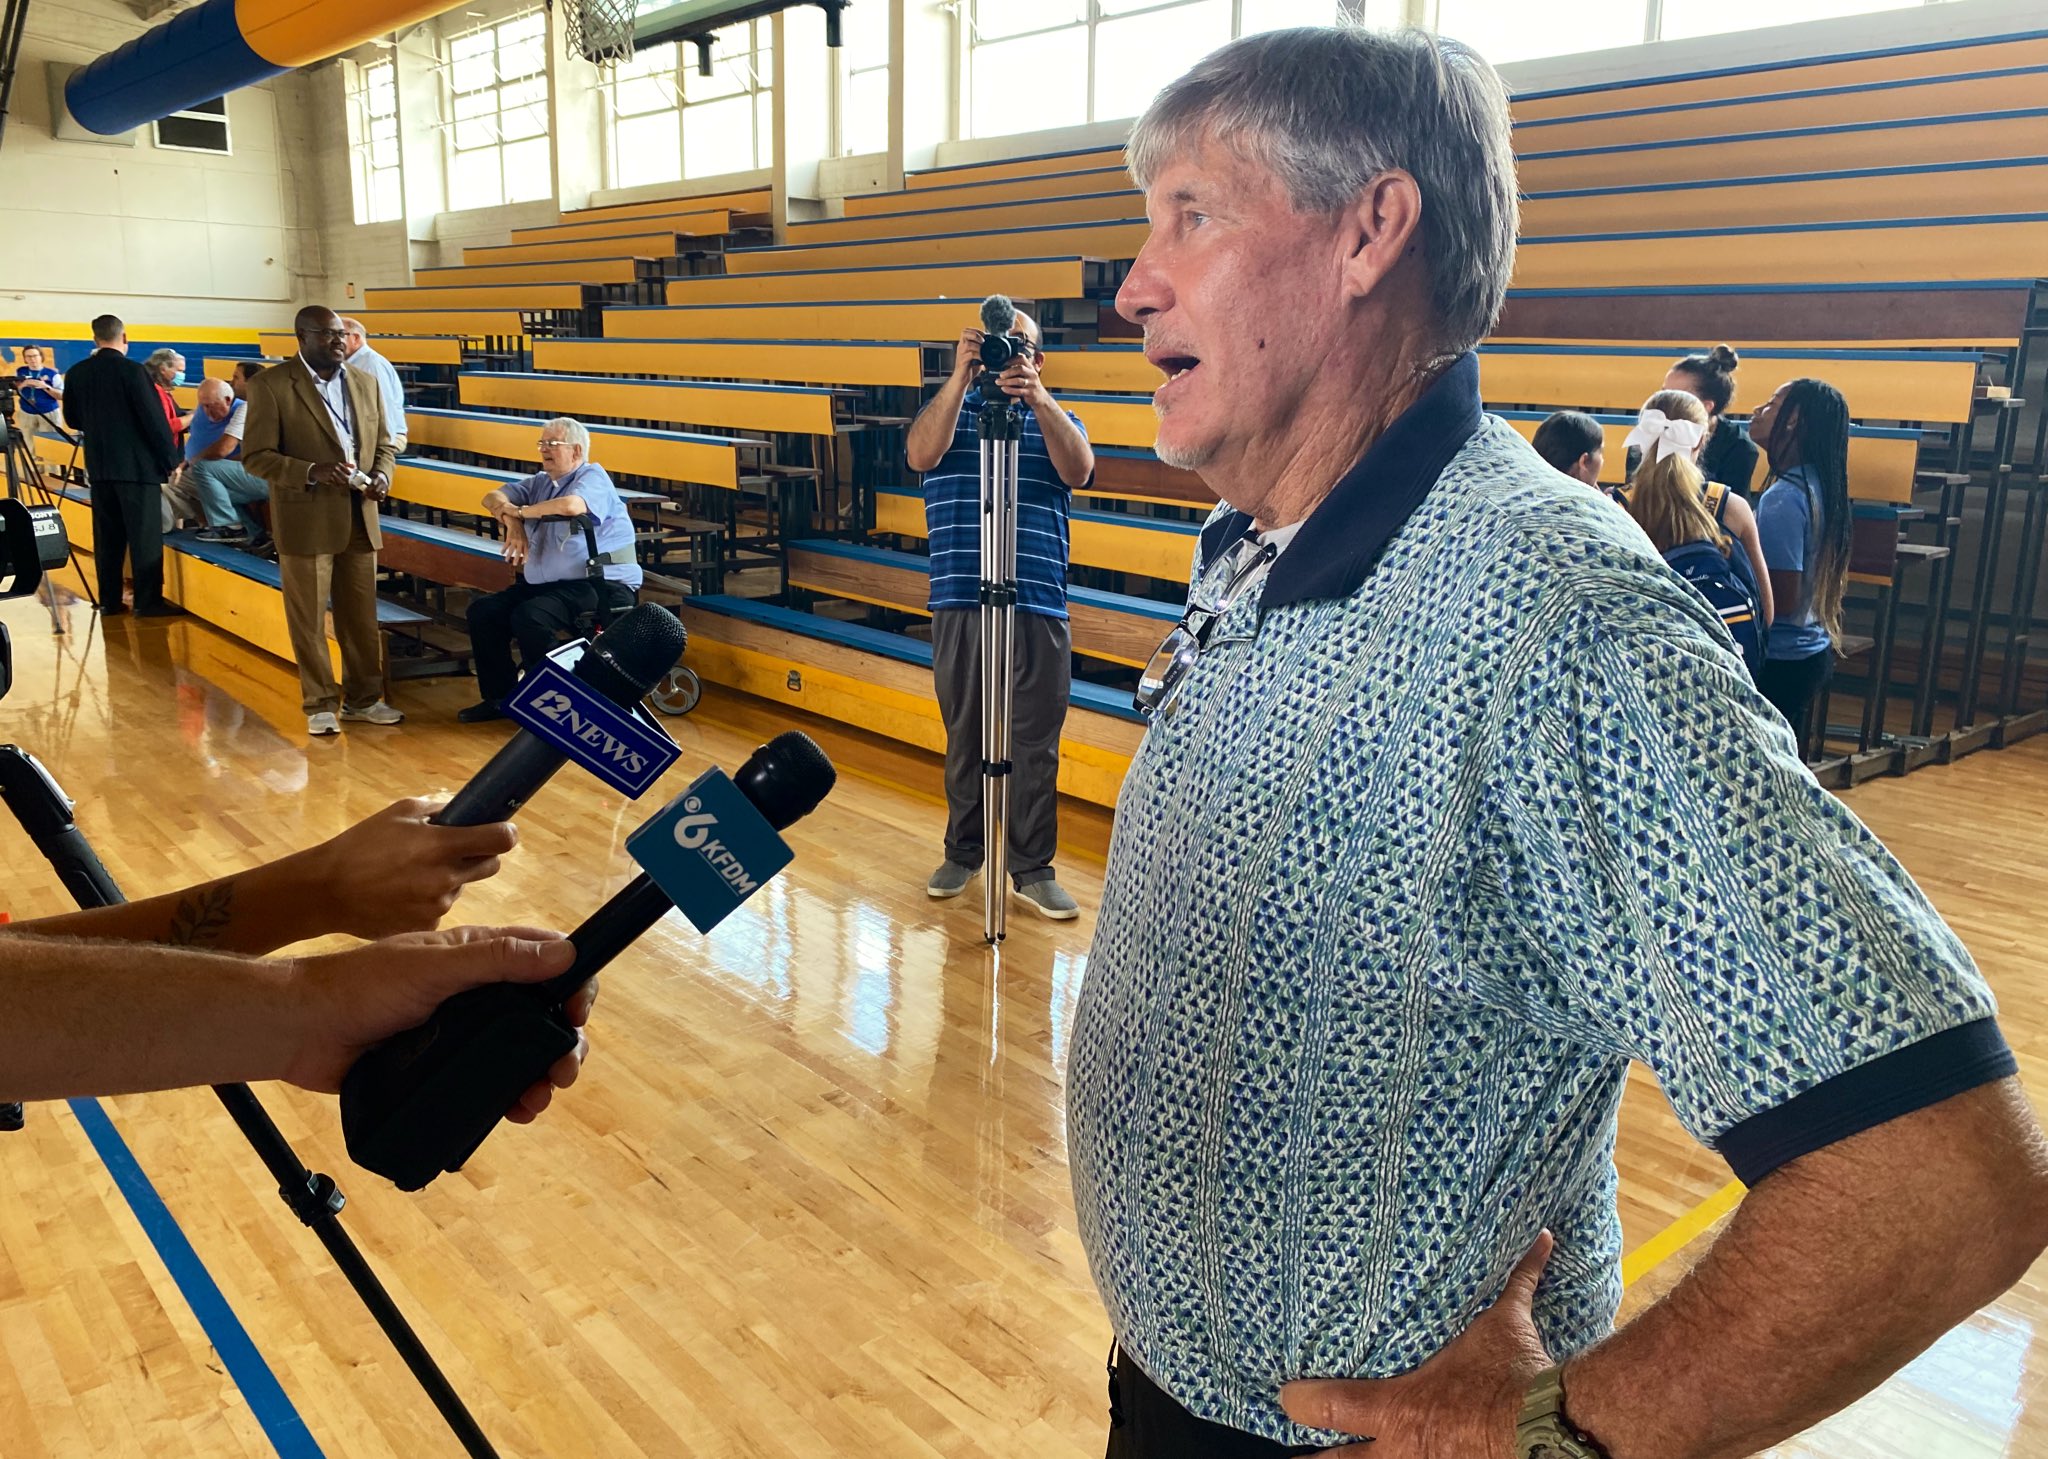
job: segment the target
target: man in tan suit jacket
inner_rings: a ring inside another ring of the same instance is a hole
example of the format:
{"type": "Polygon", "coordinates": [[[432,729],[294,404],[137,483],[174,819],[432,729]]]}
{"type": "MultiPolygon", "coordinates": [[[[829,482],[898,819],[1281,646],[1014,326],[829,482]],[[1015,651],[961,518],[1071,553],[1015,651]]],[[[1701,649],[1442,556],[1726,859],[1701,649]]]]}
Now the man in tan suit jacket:
{"type": "Polygon", "coordinates": [[[377,503],[387,496],[395,457],[375,381],[344,368],[345,342],[341,321],[329,308],[308,305],[295,319],[299,357],[261,373],[250,383],[242,455],[244,467],[269,483],[273,534],[283,579],[285,610],[311,735],[337,735],[340,719],[383,725],[400,723],[403,715],[381,700],[382,648],[376,620],[376,551],[381,545],[377,503]],[[344,680],[337,691],[327,647],[324,617],[331,596],[344,680]]]}

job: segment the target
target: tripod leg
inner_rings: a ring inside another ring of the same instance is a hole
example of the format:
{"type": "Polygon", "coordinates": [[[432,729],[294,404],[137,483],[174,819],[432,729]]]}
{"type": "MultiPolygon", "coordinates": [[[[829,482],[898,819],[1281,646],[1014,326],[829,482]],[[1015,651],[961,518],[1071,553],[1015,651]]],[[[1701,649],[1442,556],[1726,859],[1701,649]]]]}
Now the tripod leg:
{"type": "MultiPolygon", "coordinates": [[[[280,1194],[294,1214],[314,1231],[472,1459],[499,1459],[493,1447],[336,1217],[346,1201],[330,1176],[315,1174],[302,1163],[246,1085],[225,1085],[214,1090],[280,1186],[280,1194]]],[[[72,802],[32,756],[12,745],[0,747],[0,796],[59,872],[81,909],[110,905],[126,900],[72,820],[72,802]]]]}

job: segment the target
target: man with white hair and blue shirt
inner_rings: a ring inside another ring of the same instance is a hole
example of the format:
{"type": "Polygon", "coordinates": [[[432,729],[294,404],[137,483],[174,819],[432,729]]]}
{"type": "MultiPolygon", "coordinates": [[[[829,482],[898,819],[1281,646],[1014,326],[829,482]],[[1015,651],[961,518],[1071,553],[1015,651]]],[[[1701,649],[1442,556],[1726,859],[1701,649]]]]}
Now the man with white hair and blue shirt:
{"type": "Polygon", "coordinates": [[[402,453],[406,449],[409,431],[403,382],[392,362],[368,345],[365,326],[357,319],[344,317],[343,322],[346,367],[362,372],[377,384],[388,430],[396,450],[402,453]]]}
{"type": "Polygon", "coordinates": [[[507,717],[501,703],[518,684],[511,646],[517,641],[524,666],[530,668],[574,628],[579,615],[592,612],[617,613],[632,605],[643,580],[634,552],[634,529],[624,502],[603,467],[588,460],[589,432],[579,421],[562,416],[546,422],[539,436],[541,471],[486,494],[481,506],[501,524],[504,557],[520,569],[517,581],[502,591],[472,599],[467,615],[481,700],[458,713],[459,721],[472,724],[507,717]],[[591,576],[589,542],[580,518],[592,517],[601,577],[591,576]]]}
{"type": "Polygon", "coordinates": [[[2048,1158],[1984,982],[1956,937],[1877,840],[1813,780],[1710,605],[1667,568],[1630,518],[1550,469],[1509,426],[1483,413],[1474,347],[1490,330],[1512,271],[1517,204],[1506,89],[1470,49],[1433,35],[1311,28],[1235,41],[1159,93],[1129,143],[1152,229],[1117,298],[1160,370],[1158,455],[1202,475],[1223,503],[1204,529],[1188,612],[1142,681],[1151,722],[1123,789],[1068,1064],[1068,1132],[1079,1228],[1116,1334],[1108,1454],[1233,1459],[1340,1449],[1374,1459],[1732,1459],[1768,1446],[1845,1406],[2023,1274],[2048,1242],[2048,1158]],[[1727,1160],[1749,1193],[1687,1278],[1621,1329],[1615,1120],[1630,1061],[1646,1063],[1688,1131],[1727,1160]]]}

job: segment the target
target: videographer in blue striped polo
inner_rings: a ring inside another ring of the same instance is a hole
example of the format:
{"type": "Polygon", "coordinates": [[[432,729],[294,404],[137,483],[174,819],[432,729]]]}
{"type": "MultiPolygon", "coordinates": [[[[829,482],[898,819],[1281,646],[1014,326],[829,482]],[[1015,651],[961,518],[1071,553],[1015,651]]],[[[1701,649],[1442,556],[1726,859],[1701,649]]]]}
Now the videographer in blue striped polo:
{"type": "Polygon", "coordinates": [[[1059,407],[1039,378],[1044,358],[1038,325],[1020,310],[1010,333],[1031,346],[990,382],[979,357],[984,332],[976,326],[962,331],[952,373],[911,425],[905,442],[908,465],[925,474],[935,684],[947,738],[945,777],[949,812],[943,862],[927,882],[932,898],[954,898],[968,886],[984,860],[983,839],[979,615],[980,465],[976,418],[996,391],[1026,408],[1022,423],[1017,486],[1017,605],[1008,862],[1017,896],[1045,917],[1070,921],[1079,907],[1055,877],[1059,740],[1070,694],[1071,640],[1066,601],[1070,494],[1093,476],[1093,454],[1080,420],[1059,407]]]}
{"type": "Polygon", "coordinates": [[[1754,687],[1721,618],[1612,504],[1560,474],[1481,403],[1478,358],[1513,273],[1518,198],[1506,88],[1471,49],[1426,32],[1321,28],[1256,34],[1220,49],[1156,96],[1128,146],[1152,229],[1117,297],[1160,371],[1158,455],[1216,490],[1186,615],[1143,681],[1150,724],[1123,788],[1067,1064],[1067,1133],[1080,1233],[1117,1337],[1110,1459],[1261,1459],[1337,1446],[1360,1459],[1736,1459],[1843,1408],[2025,1273],[2048,1241],[2048,1156],[1982,976],[1904,869],[1804,767],[1788,727],[1754,687]],[[1686,1278],[1614,1331],[1621,1286],[1616,1119],[1631,1061],[1648,1065],[1676,1115],[1749,1189],[1686,1278]]]}

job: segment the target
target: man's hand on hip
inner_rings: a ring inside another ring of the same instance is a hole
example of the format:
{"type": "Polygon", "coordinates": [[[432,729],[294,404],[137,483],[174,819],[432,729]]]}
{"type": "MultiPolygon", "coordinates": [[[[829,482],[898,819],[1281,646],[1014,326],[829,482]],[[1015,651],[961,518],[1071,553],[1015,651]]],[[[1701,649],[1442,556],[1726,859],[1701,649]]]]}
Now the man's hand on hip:
{"type": "Polygon", "coordinates": [[[1368,1459],[1514,1459],[1514,1433],[1526,1390],[1535,1377],[1552,1365],[1532,1317],[1533,1299],[1554,1242],[1546,1231],[1515,1268],[1498,1301],[1434,1356],[1408,1373],[1382,1380],[1302,1380],[1282,1385],[1279,1399],[1290,1418],[1305,1426],[1357,1435],[1369,1442],[1324,1452],[1368,1459]]]}

